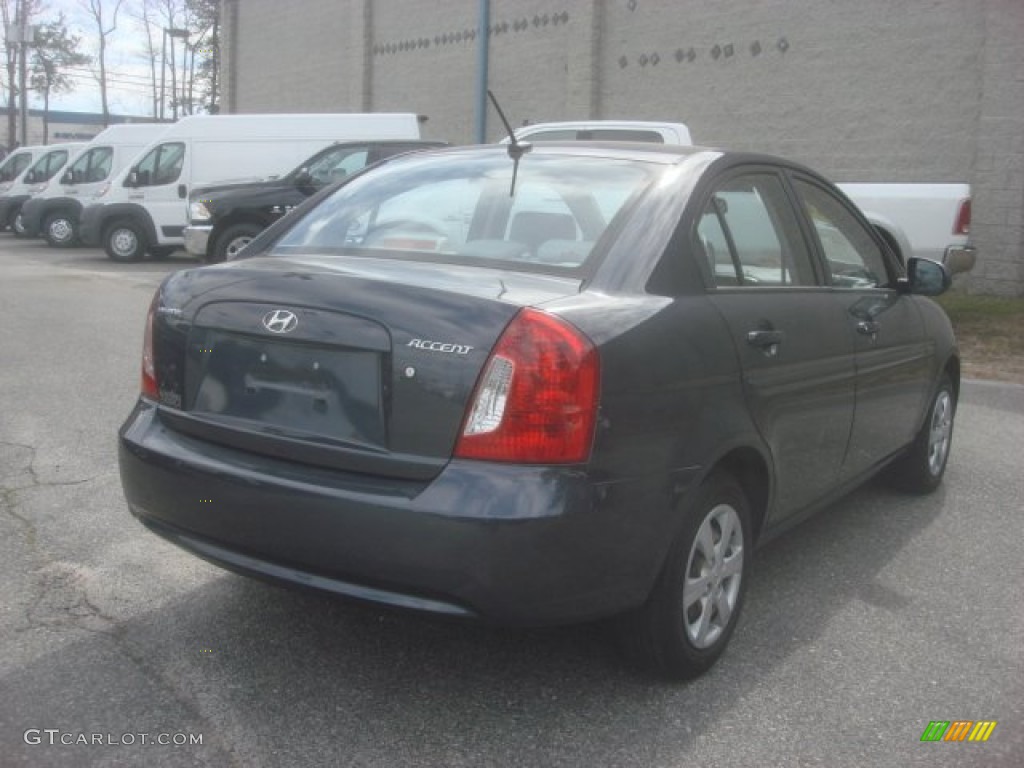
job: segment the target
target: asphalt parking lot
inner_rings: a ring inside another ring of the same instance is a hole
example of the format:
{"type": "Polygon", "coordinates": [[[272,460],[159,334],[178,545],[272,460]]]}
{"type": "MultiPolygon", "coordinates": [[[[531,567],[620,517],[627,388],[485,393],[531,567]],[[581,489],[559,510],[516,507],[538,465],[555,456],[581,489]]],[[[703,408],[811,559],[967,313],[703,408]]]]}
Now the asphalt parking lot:
{"type": "Polygon", "coordinates": [[[947,479],[935,495],[911,498],[872,483],[759,551],[737,636],[716,668],[688,686],[647,681],[624,668],[600,626],[514,632],[387,612],[246,580],[197,560],[145,531],[128,513],[120,491],[115,453],[116,430],[136,399],[143,318],[154,288],[167,271],[194,265],[180,254],[166,261],[119,266],[92,249],[59,251],[0,233],[0,764],[4,766],[317,766],[1018,766],[1024,764],[1024,559],[1022,553],[1024,386],[965,381],[947,479]],[[921,742],[923,730],[933,721],[997,721],[986,743],[921,742]]]}

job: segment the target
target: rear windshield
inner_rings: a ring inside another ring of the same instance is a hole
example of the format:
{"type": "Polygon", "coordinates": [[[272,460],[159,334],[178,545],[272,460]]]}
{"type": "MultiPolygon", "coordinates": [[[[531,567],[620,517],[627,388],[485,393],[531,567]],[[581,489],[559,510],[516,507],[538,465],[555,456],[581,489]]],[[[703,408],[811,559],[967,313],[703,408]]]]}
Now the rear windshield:
{"type": "Polygon", "coordinates": [[[529,153],[520,159],[513,186],[514,163],[503,151],[484,155],[419,155],[401,159],[352,180],[316,206],[274,245],[271,254],[368,254],[467,262],[503,262],[507,264],[573,270],[583,266],[605,233],[651,181],[659,166],[634,160],[584,156],[557,156],[529,153]]]}

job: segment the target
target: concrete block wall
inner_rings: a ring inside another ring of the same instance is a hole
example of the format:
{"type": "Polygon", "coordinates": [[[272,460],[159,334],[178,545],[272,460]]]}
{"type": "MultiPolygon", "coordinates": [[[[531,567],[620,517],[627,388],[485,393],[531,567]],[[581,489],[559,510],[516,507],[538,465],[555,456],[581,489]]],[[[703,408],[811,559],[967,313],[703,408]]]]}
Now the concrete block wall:
{"type": "MultiPolygon", "coordinates": [[[[838,181],[970,181],[974,186],[974,238],[982,250],[979,265],[963,286],[973,291],[1024,296],[1024,0],[642,0],[491,0],[488,84],[498,95],[513,124],[590,117],[686,121],[698,143],[776,153],[800,160],[838,181]]],[[[306,0],[285,6],[275,0],[224,0],[225,13],[235,12],[236,25],[225,24],[227,106],[237,111],[414,111],[428,116],[424,136],[463,143],[475,140],[478,0],[306,0]]],[[[487,139],[503,135],[496,114],[488,111],[487,139]]]]}
{"type": "Polygon", "coordinates": [[[976,149],[971,176],[973,195],[972,236],[983,257],[971,274],[967,287],[972,292],[1001,295],[1024,295],[1024,3],[1020,0],[987,0],[984,5],[985,44],[981,53],[982,80],[980,90],[981,101],[976,132],[976,149]]]}

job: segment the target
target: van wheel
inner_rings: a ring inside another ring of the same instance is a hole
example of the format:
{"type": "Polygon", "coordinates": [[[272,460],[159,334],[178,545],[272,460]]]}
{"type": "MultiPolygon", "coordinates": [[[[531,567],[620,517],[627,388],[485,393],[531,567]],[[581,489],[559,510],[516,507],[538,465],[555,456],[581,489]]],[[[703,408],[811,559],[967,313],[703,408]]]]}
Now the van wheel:
{"type": "Polygon", "coordinates": [[[134,262],[142,259],[146,251],[146,243],[145,236],[140,226],[129,220],[114,221],[115,222],[107,227],[103,239],[105,250],[109,258],[118,262],[134,262]]]}
{"type": "Polygon", "coordinates": [[[77,234],[75,222],[71,215],[62,211],[49,214],[44,220],[42,230],[43,237],[50,246],[57,247],[69,247],[77,241],[77,234]]]}
{"type": "Polygon", "coordinates": [[[691,679],[707,671],[723,652],[737,623],[744,597],[752,549],[749,503],[742,488],[732,476],[723,472],[715,472],[703,482],[687,512],[684,526],[671,548],[654,588],[643,606],[619,618],[619,634],[627,657],[642,669],[659,677],[675,680],[691,679]]]}
{"type": "Polygon", "coordinates": [[[240,223],[227,228],[216,240],[216,246],[213,251],[212,258],[208,258],[209,263],[217,263],[235,259],[239,252],[264,229],[258,225],[250,223],[240,223]]]}
{"type": "Polygon", "coordinates": [[[933,398],[926,419],[908,452],[885,470],[885,478],[893,487],[912,493],[928,493],[935,490],[941,483],[947,464],[952,438],[956,406],[956,401],[951,379],[943,373],[933,398]]]}

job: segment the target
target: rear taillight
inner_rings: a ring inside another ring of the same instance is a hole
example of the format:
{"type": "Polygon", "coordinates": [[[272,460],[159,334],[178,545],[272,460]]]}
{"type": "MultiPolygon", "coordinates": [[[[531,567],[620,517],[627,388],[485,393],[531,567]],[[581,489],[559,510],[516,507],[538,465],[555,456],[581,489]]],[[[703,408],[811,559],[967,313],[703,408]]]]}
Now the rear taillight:
{"type": "Polygon", "coordinates": [[[969,198],[960,201],[953,230],[953,234],[960,235],[968,235],[970,230],[971,218],[971,199],[969,198]]]}
{"type": "Polygon", "coordinates": [[[142,357],[141,384],[141,395],[154,400],[158,400],[158,387],[156,377],[153,338],[153,325],[155,311],[159,301],[159,293],[156,294],[150,306],[145,325],[144,339],[142,357]]]}
{"type": "Polygon", "coordinates": [[[553,315],[523,308],[504,331],[485,366],[472,397],[454,455],[459,458],[526,463],[577,463],[586,461],[590,454],[598,406],[600,370],[598,353],[591,341],[573,326],[553,315]]]}

